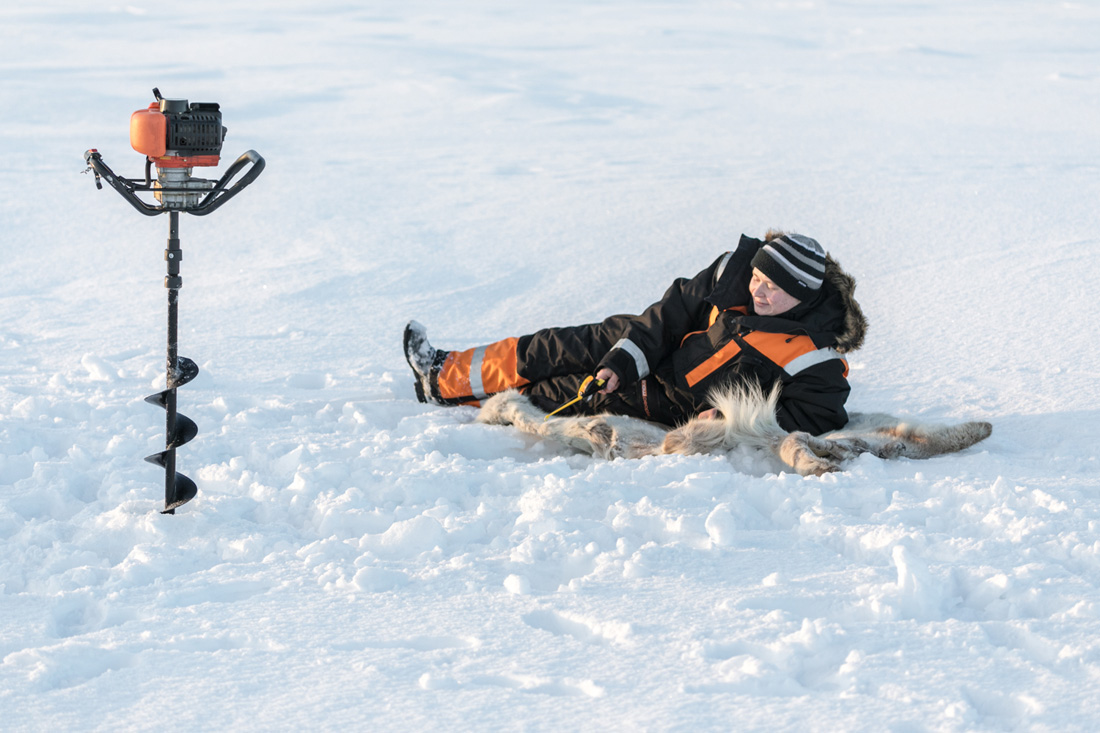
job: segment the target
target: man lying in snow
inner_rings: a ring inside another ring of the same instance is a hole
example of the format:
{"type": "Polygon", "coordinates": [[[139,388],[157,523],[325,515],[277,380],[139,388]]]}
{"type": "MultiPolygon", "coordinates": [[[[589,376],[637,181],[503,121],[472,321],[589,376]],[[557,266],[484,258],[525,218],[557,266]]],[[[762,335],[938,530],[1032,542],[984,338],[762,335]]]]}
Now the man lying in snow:
{"type": "Polygon", "coordinates": [[[639,315],[615,315],[598,324],[548,329],[463,351],[436,350],[428,343],[425,328],[413,320],[404,331],[404,351],[416,378],[416,394],[421,401],[443,405],[476,404],[493,394],[516,388],[541,410],[550,411],[577,395],[585,379],[593,375],[604,384],[597,395],[568,407],[564,415],[616,414],[676,427],[695,417],[714,417],[713,395],[720,389],[758,387],[766,393],[780,385],[774,416],[782,429],[817,435],[844,427],[849,419],[844,406],[850,391],[844,355],[861,347],[868,325],[854,296],[855,282],[812,238],[770,230],[762,241],[742,235],[736,251],[726,253],[692,279],[677,278],[661,299],[639,315]]]}

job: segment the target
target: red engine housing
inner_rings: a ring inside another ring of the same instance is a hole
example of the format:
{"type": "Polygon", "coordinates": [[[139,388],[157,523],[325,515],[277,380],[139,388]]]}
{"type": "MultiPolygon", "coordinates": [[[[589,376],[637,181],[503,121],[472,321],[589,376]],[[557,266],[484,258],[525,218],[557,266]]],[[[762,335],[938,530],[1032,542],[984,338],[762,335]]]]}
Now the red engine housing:
{"type": "Polygon", "coordinates": [[[224,134],[217,105],[202,105],[202,107],[213,107],[213,111],[199,110],[209,118],[198,122],[189,118],[188,113],[176,114],[162,112],[163,102],[155,102],[146,109],[133,112],[130,121],[130,141],[133,149],[149,158],[157,168],[188,168],[201,166],[212,167],[219,165],[221,141],[224,134]],[[176,142],[198,139],[198,145],[189,145],[179,149],[169,149],[169,140],[176,142]]]}

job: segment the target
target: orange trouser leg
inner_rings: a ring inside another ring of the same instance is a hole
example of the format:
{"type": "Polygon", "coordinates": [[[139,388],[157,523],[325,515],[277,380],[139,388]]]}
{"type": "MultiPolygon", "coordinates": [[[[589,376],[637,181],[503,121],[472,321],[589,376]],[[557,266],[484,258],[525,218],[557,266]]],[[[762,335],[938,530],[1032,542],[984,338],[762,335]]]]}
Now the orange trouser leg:
{"type": "Polygon", "coordinates": [[[489,345],[463,351],[453,351],[449,353],[438,375],[438,386],[440,394],[444,399],[468,400],[474,402],[501,391],[527,384],[529,380],[519,376],[517,370],[517,338],[509,338],[489,345]]]}

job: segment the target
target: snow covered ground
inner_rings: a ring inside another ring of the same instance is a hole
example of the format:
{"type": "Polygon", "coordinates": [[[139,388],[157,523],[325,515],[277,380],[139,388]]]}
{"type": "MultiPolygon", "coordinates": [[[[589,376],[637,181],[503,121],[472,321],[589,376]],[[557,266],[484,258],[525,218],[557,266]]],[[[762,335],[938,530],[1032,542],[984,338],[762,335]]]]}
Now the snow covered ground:
{"type": "Polygon", "coordinates": [[[1095,363],[1100,319],[1100,6],[1092,2],[957,0],[672,1],[333,0],[127,4],[49,0],[0,6],[0,713],[4,730],[1096,730],[1100,725],[1100,370],[1095,363]],[[772,226],[814,235],[855,275],[872,330],[852,362],[853,410],[994,423],[993,437],[962,454],[921,462],[861,458],[841,474],[802,479],[753,454],[600,462],[504,429],[472,424],[473,410],[418,405],[399,345],[405,320],[422,320],[437,345],[454,348],[645,307],[675,276],[695,274],[745,232],[757,236],[772,226]],[[162,471],[140,459],[163,448],[163,413],[141,401],[163,387],[166,217],[145,218],[80,171],[91,146],[121,175],[140,176],[142,159],[128,147],[128,114],[150,103],[155,85],[167,96],[222,104],[228,160],[253,147],[269,165],[254,185],[209,218],[182,217],[181,351],[204,370],[178,397],[201,431],[178,455],[200,494],[173,517],[161,516],[162,471]]]}

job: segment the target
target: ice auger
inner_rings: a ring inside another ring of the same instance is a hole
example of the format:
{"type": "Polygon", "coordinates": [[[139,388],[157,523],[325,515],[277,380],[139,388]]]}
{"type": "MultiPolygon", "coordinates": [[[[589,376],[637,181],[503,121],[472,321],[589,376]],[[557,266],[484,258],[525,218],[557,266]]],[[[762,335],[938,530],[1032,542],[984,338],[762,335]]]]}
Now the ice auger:
{"type": "Polygon", "coordinates": [[[176,449],[193,439],[198,431],[196,422],[177,412],[177,388],[193,380],[200,373],[197,363],[178,354],[178,294],[181,287],[179,223],[180,211],[202,217],[217,209],[255,180],[265,167],[265,160],[252,149],[242,154],[217,181],[192,177],[192,168],[218,166],[225,130],[218,103],[190,103],[184,100],[162,98],[158,89],[153,88],[155,102],[131,115],[130,128],[131,147],[146,156],[144,180],[120,178],[106,165],[97,149],[86,150],[84,157],[100,190],[104,180],[138,211],[147,216],[169,213],[169,235],[164,256],[168,267],[164,283],[168,291],[166,389],[147,397],[146,401],[166,410],[165,450],[149,456],[145,460],[165,468],[165,507],[161,513],[174,515],[175,509],[195,497],[198,487],[190,478],[176,471],[176,449]],[[144,192],[152,193],[156,203],[144,202],[137,194],[144,192]],[[229,184],[247,167],[246,171],[234,184],[229,184]],[[156,180],[152,180],[151,169],[156,166],[156,180]]]}

